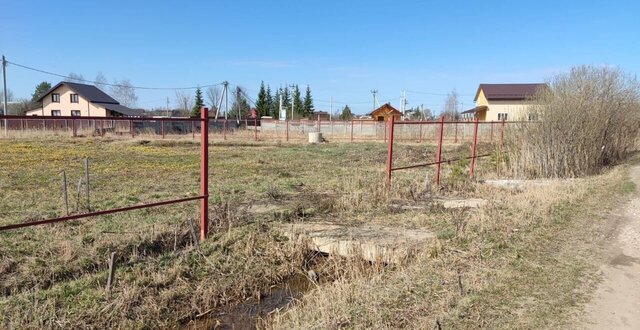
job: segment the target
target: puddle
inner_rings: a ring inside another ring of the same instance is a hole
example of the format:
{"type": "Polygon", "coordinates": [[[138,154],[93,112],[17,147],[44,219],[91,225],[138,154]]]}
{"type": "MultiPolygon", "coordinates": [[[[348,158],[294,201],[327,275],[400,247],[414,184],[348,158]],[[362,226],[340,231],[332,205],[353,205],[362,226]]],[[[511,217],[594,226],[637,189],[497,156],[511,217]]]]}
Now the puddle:
{"type": "Polygon", "coordinates": [[[285,308],[293,301],[302,297],[304,293],[312,289],[315,285],[308,277],[302,274],[296,274],[284,282],[273,287],[258,300],[251,298],[239,304],[218,309],[211,313],[201,319],[193,321],[180,328],[184,329],[257,329],[256,323],[276,310],[285,308]]]}

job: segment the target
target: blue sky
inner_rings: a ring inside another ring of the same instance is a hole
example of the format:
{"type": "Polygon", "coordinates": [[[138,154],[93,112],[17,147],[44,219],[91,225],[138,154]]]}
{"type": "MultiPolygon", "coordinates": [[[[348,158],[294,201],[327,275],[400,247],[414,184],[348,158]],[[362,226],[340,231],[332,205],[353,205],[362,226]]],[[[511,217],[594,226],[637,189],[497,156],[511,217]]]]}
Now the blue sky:
{"type": "MultiPolygon", "coordinates": [[[[446,93],[456,88],[466,109],[472,106],[474,93],[479,83],[539,82],[574,65],[584,64],[617,66],[632,74],[640,73],[640,1],[402,1],[156,1],[66,1],[28,1],[6,0],[0,13],[0,51],[9,61],[61,74],[78,73],[91,81],[99,71],[111,79],[129,78],[136,86],[177,87],[211,84],[227,80],[232,84],[246,87],[254,98],[261,79],[273,87],[294,83],[311,86],[317,109],[328,110],[330,96],[334,99],[334,109],[348,103],[355,112],[364,113],[371,109],[371,88],[379,90],[379,99],[398,107],[400,90],[406,90],[410,107],[422,104],[436,112],[441,110],[446,93]]],[[[18,97],[28,97],[39,81],[59,82],[59,78],[8,66],[8,87],[18,97]]],[[[167,96],[174,105],[175,91],[138,90],[139,107],[165,107],[167,96]]]]}

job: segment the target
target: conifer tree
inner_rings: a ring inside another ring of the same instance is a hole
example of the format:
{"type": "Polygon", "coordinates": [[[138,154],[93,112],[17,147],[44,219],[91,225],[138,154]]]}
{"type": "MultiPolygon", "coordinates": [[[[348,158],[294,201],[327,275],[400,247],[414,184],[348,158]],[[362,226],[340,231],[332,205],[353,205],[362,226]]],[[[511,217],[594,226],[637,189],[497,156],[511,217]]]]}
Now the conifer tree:
{"type": "Polygon", "coordinates": [[[259,118],[268,114],[269,110],[269,106],[265,86],[263,81],[262,80],[260,87],[256,102],[255,104],[257,115],[259,118]]]}
{"type": "Polygon", "coordinates": [[[280,113],[279,114],[280,102],[280,94],[282,89],[281,88],[277,90],[276,91],[275,95],[271,103],[271,113],[274,119],[279,119],[280,113]]]}
{"type": "MultiPolygon", "coordinates": [[[[266,102],[267,104],[266,111],[264,114],[265,116],[269,116],[272,114],[273,102],[274,102],[270,87],[267,84],[266,95],[266,102]]],[[[278,118],[274,117],[272,118],[276,119],[278,118]]]]}
{"type": "Polygon", "coordinates": [[[315,109],[314,108],[313,101],[309,85],[307,85],[305,96],[303,102],[303,111],[305,116],[311,116],[313,113],[315,109]]]}
{"type": "Polygon", "coordinates": [[[353,114],[352,114],[350,109],[348,105],[345,105],[345,106],[342,111],[342,112],[339,117],[342,120],[349,120],[353,118],[353,114]]]}
{"type": "Polygon", "coordinates": [[[200,117],[201,115],[201,108],[205,105],[203,100],[202,93],[200,88],[197,88],[196,91],[195,96],[195,100],[194,105],[191,111],[191,116],[194,117],[200,117]]]}
{"type": "Polygon", "coordinates": [[[304,113],[303,105],[301,97],[301,94],[298,85],[296,84],[292,92],[292,102],[294,105],[294,111],[299,117],[303,117],[306,116],[305,111],[304,113]]]}

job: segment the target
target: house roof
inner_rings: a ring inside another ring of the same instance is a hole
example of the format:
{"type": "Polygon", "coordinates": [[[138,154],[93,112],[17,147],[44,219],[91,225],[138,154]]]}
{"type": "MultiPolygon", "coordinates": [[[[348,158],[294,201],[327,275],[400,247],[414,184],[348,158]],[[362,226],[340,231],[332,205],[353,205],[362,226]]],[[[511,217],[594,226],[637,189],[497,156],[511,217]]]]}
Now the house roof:
{"type": "Polygon", "coordinates": [[[115,112],[116,112],[125,116],[141,116],[144,114],[144,110],[140,109],[132,109],[122,105],[118,104],[106,103],[94,102],[95,105],[101,106],[108,110],[115,112]]]}
{"type": "Polygon", "coordinates": [[[57,84],[50,89],[38,99],[39,102],[56,89],[60,87],[61,85],[65,85],[72,90],[87,100],[92,103],[113,104],[119,104],[119,102],[95,86],[77,83],[62,81],[57,84]]]}
{"type": "Polygon", "coordinates": [[[372,111],[369,115],[374,115],[375,113],[385,111],[386,114],[402,115],[402,113],[393,107],[388,103],[386,103],[384,104],[378,108],[372,111]]]}
{"type": "Polygon", "coordinates": [[[461,112],[461,114],[465,114],[474,113],[485,110],[489,109],[488,108],[487,106],[478,106],[471,109],[461,112]]]}
{"type": "Polygon", "coordinates": [[[530,83],[526,84],[480,84],[475,95],[474,101],[477,101],[481,90],[482,90],[487,100],[523,100],[533,95],[541,88],[548,88],[548,85],[543,83],[530,83]]]}

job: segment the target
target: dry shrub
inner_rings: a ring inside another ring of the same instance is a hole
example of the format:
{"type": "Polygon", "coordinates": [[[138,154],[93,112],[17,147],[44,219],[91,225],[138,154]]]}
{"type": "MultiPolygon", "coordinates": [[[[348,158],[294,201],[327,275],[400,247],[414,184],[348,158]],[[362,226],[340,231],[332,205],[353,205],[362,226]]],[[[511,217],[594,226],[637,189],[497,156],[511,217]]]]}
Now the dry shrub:
{"type": "Polygon", "coordinates": [[[509,162],[511,170],[516,176],[531,177],[573,177],[598,173],[603,167],[615,164],[622,160],[634,149],[640,127],[640,90],[637,80],[618,69],[604,67],[580,66],[572,69],[569,73],[557,75],[551,80],[549,89],[541,90],[533,99],[531,108],[541,121],[523,124],[511,131],[508,142],[509,162]]]}

